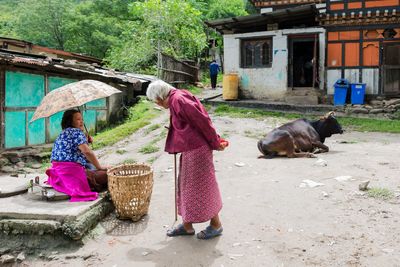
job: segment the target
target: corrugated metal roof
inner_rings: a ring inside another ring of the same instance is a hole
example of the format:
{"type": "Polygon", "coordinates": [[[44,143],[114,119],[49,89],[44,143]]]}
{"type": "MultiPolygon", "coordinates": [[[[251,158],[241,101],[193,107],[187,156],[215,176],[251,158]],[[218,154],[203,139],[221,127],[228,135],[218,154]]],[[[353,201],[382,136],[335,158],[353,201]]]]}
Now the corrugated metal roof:
{"type": "Polygon", "coordinates": [[[71,60],[61,61],[58,59],[54,60],[50,58],[45,58],[39,55],[32,55],[24,53],[8,51],[0,48],[0,64],[8,64],[18,66],[25,66],[29,65],[32,68],[51,70],[61,70],[67,72],[83,73],[100,76],[101,77],[116,79],[120,82],[135,84],[137,83],[150,82],[158,78],[152,76],[130,73],[120,72],[110,69],[99,67],[97,64],[93,65],[88,63],[71,60]]]}
{"type": "Polygon", "coordinates": [[[14,57],[12,60],[12,62],[17,63],[25,63],[33,65],[44,66],[48,65],[50,63],[47,61],[43,61],[41,62],[37,60],[29,58],[18,57],[14,57]]]}
{"type": "Polygon", "coordinates": [[[296,23],[300,24],[304,22],[313,22],[317,24],[315,19],[318,12],[317,8],[313,5],[304,5],[296,7],[277,10],[269,13],[264,13],[260,14],[229,18],[210,21],[205,22],[207,26],[214,28],[218,31],[223,34],[242,33],[260,31],[267,31],[267,24],[292,22],[292,25],[296,23]]]}

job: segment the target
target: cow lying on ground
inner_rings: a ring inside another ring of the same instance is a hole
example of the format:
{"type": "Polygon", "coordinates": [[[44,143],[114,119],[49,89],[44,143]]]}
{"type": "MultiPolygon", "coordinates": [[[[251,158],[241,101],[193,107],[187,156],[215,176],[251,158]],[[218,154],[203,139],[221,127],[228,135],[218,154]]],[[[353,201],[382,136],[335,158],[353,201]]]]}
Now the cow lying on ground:
{"type": "Polygon", "coordinates": [[[313,153],[318,153],[329,152],[329,147],[323,144],[326,138],[331,136],[333,134],[344,133],[340,125],[335,118],[333,112],[330,112],[323,117],[316,121],[310,121],[306,119],[299,119],[281,126],[271,131],[262,139],[258,143],[258,148],[263,155],[259,158],[271,158],[275,156],[300,157],[315,157],[313,153]]]}

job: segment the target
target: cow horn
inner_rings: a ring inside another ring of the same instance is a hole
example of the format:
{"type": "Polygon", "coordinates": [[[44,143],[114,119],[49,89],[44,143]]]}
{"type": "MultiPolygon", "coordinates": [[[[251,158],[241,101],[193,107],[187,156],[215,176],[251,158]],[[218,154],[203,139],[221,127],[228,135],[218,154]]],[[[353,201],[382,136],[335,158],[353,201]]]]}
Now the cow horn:
{"type": "Polygon", "coordinates": [[[324,118],[326,119],[330,117],[334,117],[335,114],[334,111],[332,111],[328,112],[327,114],[325,114],[324,118]]]}

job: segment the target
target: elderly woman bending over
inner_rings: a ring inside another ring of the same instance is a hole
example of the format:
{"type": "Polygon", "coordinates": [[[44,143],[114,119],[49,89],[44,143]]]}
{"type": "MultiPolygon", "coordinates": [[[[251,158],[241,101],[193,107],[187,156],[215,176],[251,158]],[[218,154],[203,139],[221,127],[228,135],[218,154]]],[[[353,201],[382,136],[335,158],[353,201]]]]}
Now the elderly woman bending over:
{"type": "Polygon", "coordinates": [[[177,202],[178,214],[182,217],[183,223],[179,225],[175,228],[167,232],[167,236],[194,235],[195,231],[193,227],[193,223],[200,223],[210,220],[210,225],[205,229],[197,234],[198,239],[209,239],[221,234],[223,230],[219,217],[219,213],[222,207],[221,197],[218,185],[216,180],[213,159],[213,150],[223,150],[226,146],[222,144],[219,136],[214,128],[207,112],[198,99],[189,92],[185,90],[177,90],[166,83],[159,80],[150,84],[147,90],[147,97],[160,106],[170,110],[170,125],[165,147],[165,151],[171,153],[181,153],[180,161],[177,196],[177,202]]]}
{"type": "Polygon", "coordinates": [[[48,183],[56,190],[71,196],[71,201],[89,201],[97,199],[98,193],[92,191],[101,191],[107,187],[107,177],[106,168],[101,165],[93,152],[88,145],[88,141],[91,141],[91,137],[84,134],[84,124],[82,114],[77,110],[68,110],[64,112],[61,123],[62,131],[57,138],[53,146],[51,157],[52,166],[45,172],[48,176],[48,183]],[[91,164],[94,168],[88,168],[91,164]]]}

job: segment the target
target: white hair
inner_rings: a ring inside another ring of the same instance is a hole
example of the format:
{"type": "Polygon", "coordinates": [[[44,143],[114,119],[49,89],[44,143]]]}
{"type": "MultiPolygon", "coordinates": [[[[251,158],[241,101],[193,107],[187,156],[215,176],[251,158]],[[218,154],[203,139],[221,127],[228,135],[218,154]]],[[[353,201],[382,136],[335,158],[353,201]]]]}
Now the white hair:
{"type": "Polygon", "coordinates": [[[161,80],[157,80],[152,82],[151,82],[148,87],[146,93],[147,97],[152,101],[156,101],[159,97],[160,100],[164,100],[167,98],[170,91],[173,87],[167,83],[161,80]]]}

